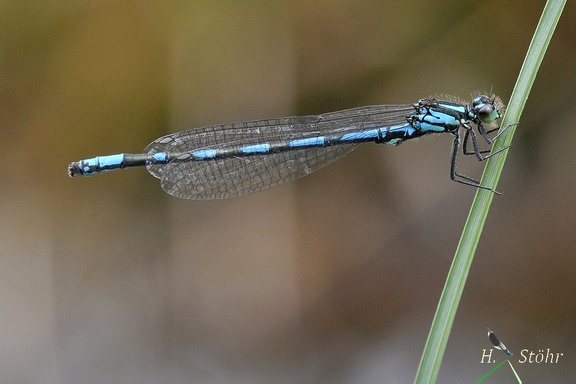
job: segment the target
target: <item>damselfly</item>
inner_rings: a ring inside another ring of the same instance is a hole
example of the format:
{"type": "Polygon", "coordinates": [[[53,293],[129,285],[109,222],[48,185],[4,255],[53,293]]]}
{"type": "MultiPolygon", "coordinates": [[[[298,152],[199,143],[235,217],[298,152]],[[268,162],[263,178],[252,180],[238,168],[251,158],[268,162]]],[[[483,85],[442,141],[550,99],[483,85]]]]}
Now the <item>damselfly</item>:
{"type": "Polygon", "coordinates": [[[488,328],[487,327],[488,332],[488,336],[489,340],[494,347],[498,349],[503,351],[507,356],[512,356],[512,354],[509,350],[496,336],[493,331],[492,331],[488,328]]]}
{"type": "Polygon", "coordinates": [[[498,97],[481,95],[474,98],[471,104],[460,103],[455,100],[423,99],[414,104],[369,106],[316,115],[239,122],[209,126],[170,134],[155,140],[140,154],[123,154],[100,156],[71,163],[68,168],[69,176],[89,176],[108,171],[137,166],[145,166],[152,175],[160,179],[162,188],[172,196],[190,199],[217,199],[234,197],[268,189],[310,174],[350,153],[359,143],[370,142],[397,145],[405,141],[434,133],[451,133],[454,137],[451,154],[450,178],[460,183],[497,192],[456,171],[456,162],[460,144],[460,130],[464,130],[463,151],[465,155],[474,154],[480,162],[506,148],[500,149],[484,157],[490,150],[480,149],[473,125],[488,145],[495,139],[489,135],[500,128],[485,129],[502,117],[504,106],[498,97]],[[473,151],[468,148],[470,141],[473,151]]]}

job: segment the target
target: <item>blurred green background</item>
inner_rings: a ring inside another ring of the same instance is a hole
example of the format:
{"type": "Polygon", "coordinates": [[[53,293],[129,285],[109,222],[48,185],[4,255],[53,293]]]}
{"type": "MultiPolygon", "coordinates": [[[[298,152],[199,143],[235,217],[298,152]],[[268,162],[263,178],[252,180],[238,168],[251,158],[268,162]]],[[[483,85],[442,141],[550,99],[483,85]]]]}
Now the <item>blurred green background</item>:
{"type": "MultiPolygon", "coordinates": [[[[152,140],[169,132],[230,121],[318,113],[370,104],[410,103],[433,94],[452,94],[468,101],[475,92],[492,90],[507,102],[545,1],[215,1],[48,1],[0,1],[0,180],[0,383],[412,383],[426,336],[475,190],[449,181],[450,136],[436,136],[393,147],[366,144],[344,160],[295,183],[246,197],[220,201],[188,201],[171,198],[145,170],[139,169],[74,180],[65,174],[69,162],[97,155],[140,151],[152,140]]],[[[514,354],[513,363],[524,382],[573,383],[576,348],[576,171],[576,109],[570,104],[576,97],[576,6],[569,1],[537,77],[498,188],[505,194],[495,198],[451,334],[438,382],[473,383],[494,365],[480,363],[484,349],[490,348],[485,329],[490,326],[514,354]],[[564,353],[558,364],[519,364],[521,349],[564,353]]],[[[484,167],[472,158],[460,159],[459,170],[478,177],[484,167]]],[[[512,373],[503,367],[489,382],[512,382],[512,373]]],[[[504,356],[495,350],[492,357],[498,361],[504,356]]]]}

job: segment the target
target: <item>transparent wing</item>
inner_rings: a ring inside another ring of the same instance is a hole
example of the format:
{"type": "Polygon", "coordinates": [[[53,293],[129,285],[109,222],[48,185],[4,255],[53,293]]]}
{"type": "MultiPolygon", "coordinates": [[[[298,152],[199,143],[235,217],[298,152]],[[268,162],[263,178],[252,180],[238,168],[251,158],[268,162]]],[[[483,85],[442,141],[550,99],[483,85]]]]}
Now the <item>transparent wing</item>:
{"type": "MultiPolygon", "coordinates": [[[[181,198],[196,199],[212,199],[233,197],[259,191],[298,179],[338,160],[353,150],[358,144],[343,144],[334,146],[305,148],[260,155],[221,158],[199,161],[173,161],[167,164],[151,164],[147,166],[149,172],[161,180],[162,187],[167,193],[181,198]]],[[[415,109],[412,105],[397,105],[393,106],[370,106],[317,115],[250,121],[210,126],[179,132],[162,137],[151,143],[144,151],[150,155],[160,152],[178,155],[201,149],[220,149],[271,142],[320,137],[336,133],[359,132],[406,122],[406,115],[415,109]]]]}
{"type": "Polygon", "coordinates": [[[217,199],[234,197],[264,190],[298,179],[334,162],[352,151],[357,145],[351,144],[330,147],[310,148],[303,150],[287,151],[266,155],[239,157],[180,163],[172,162],[165,167],[161,183],[162,188],[168,193],[179,198],[198,199],[217,199]]]}

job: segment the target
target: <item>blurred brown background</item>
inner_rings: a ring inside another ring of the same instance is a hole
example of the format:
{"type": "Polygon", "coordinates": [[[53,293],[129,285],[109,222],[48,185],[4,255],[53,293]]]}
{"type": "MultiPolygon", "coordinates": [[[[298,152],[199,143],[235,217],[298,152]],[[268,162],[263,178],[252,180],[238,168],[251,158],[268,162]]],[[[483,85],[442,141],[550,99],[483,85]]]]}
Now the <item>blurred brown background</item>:
{"type": "MultiPolygon", "coordinates": [[[[0,179],[0,383],[412,383],[443,284],[475,190],[449,181],[450,136],[423,139],[396,147],[365,145],[344,160],[298,182],[250,196],[225,201],[188,201],[171,198],[143,168],[72,180],[65,173],[69,162],[97,155],[141,151],[151,140],[170,132],[228,121],[318,113],[369,104],[409,103],[434,94],[455,94],[468,101],[474,92],[491,90],[507,101],[545,1],[440,1],[128,1],[5,1],[0,3],[0,179]]],[[[494,365],[480,364],[483,350],[490,348],[485,327],[491,327],[515,354],[512,360],[524,382],[573,382],[576,350],[575,121],[576,40],[575,5],[568,3],[527,103],[499,188],[505,195],[495,198],[454,325],[438,382],[474,382],[494,365]],[[521,349],[564,353],[558,364],[519,364],[521,349]]],[[[459,161],[460,171],[479,176],[483,165],[470,158],[459,161]]],[[[502,368],[490,382],[513,382],[511,371],[502,368]]]]}

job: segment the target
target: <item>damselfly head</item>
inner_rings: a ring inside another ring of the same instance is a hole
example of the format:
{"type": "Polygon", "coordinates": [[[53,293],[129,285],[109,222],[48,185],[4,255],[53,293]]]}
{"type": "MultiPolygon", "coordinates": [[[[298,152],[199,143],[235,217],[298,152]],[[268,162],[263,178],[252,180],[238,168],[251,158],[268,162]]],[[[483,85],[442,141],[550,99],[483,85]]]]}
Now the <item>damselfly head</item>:
{"type": "Polygon", "coordinates": [[[472,111],[478,118],[482,123],[489,124],[502,117],[504,106],[500,99],[496,96],[490,97],[483,95],[475,97],[472,103],[472,111]]]}

